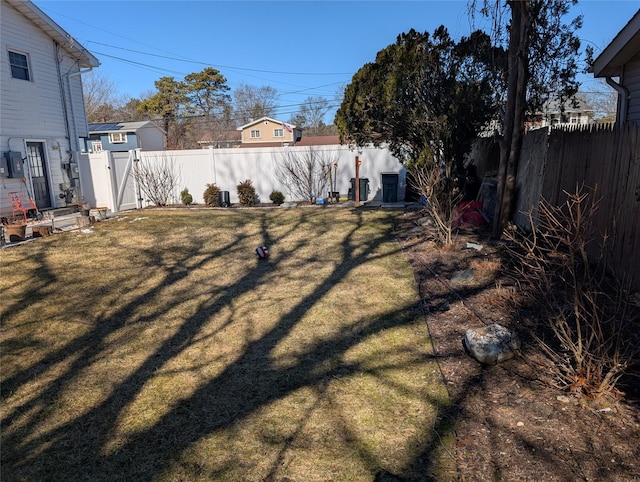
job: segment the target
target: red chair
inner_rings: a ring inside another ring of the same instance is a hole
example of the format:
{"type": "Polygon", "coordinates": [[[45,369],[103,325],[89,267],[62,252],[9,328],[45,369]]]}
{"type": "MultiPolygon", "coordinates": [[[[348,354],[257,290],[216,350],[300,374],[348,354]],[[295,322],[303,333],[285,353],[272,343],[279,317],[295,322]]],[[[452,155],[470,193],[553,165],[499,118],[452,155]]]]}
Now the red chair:
{"type": "Polygon", "coordinates": [[[27,220],[27,213],[34,210],[35,216],[32,217],[36,217],[39,215],[39,211],[32,198],[28,198],[28,204],[25,200],[24,194],[21,192],[9,192],[8,195],[10,203],[12,210],[12,215],[15,219],[16,213],[21,213],[25,223],[27,220]]]}

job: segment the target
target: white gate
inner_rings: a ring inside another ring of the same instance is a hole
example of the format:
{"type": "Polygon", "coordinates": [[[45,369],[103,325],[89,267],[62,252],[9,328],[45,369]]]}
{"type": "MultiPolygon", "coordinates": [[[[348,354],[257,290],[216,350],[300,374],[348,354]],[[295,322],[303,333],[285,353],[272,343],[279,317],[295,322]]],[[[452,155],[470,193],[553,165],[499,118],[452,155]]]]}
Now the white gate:
{"type": "Polygon", "coordinates": [[[103,151],[85,156],[79,156],[79,168],[83,199],[93,207],[106,207],[113,213],[133,209],[140,207],[137,187],[133,173],[133,166],[137,155],[136,151],[118,152],[103,151]]]}

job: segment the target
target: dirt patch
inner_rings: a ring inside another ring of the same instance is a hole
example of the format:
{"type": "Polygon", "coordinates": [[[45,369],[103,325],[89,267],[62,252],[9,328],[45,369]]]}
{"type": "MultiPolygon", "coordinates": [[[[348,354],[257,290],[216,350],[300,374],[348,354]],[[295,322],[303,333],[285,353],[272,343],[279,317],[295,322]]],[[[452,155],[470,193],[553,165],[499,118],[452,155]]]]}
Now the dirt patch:
{"type": "Polygon", "coordinates": [[[506,480],[543,481],[605,480],[640,481],[640,404],[632,386],[626,397],[586,401],[552,388],[540,367],[541,358],[534,345],[524,338],[522,355],[496,366],[482,366],[465,353],[461,342],[466,329],[497,322],[518,332],[518,320],[513,308],[513,299],[518,296],[517,289],[503,273],[503,254],[499,243],[493,242],[488,231],[480,229],[466,230],[458,234],[454,246],[447,249],[437,247],[428,237],[428,229],[420,212],[406,212],[395,233],[414,270],[422,300],[424,315],[452,402],[447,415],[455,428],[458,480],[470,481],[506,480]]]}

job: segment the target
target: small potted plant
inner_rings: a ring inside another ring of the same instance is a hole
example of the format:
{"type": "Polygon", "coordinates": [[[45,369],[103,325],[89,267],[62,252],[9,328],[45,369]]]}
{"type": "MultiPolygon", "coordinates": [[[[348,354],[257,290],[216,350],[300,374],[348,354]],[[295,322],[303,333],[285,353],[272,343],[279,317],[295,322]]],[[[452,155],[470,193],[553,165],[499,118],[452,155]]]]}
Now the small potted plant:
{"type": "Polygon", "coordinates": [[[24,241],[26,237],[26,223],[22,219],[18,220],[18,219],[14,217],[9,224],[3,224],[3,227],[5,235],[5,240],[12,242],[24,241]]]}

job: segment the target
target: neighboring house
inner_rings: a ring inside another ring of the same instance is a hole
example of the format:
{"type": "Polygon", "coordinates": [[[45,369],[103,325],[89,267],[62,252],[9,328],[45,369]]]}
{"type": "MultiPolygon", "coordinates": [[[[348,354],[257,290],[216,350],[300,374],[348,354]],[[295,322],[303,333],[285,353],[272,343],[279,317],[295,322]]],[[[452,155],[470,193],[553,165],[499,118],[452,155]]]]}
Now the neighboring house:
{"type": "Polygon", "coordinates": [[[223,148],[229,148],[238,147],[241,142],[241,132],[235,130],[210,133],[212,132],[203,134],[197,142],[203,148],[214,148],[218,149],[223,148]]]}
{"type": "Polygon", "coordinates": [[[594,110],[579,98],[565,102],[563,106],[557,101],[551,101],[546,103],[543,107],[542,111],[531,116],[525,121],[525,126],[527,130],[549,127],[577,126],[591,123],[594,116],[594,110]]]}
{"type": "Polygon", "coordinates": [[[17,191],[34,200],[40,210],[65,206],[71,192],[76,200],[81,193],[77,163],[78,152],[84,147],[83,138],[89,137],[80,75],[99,65],[99,61],[70,35],[30,1],[18,0],[0,0],[0,117],[0,213],[4,216],[12,215],[7,193],[17,191]]]}
{"type": "Polygon", "coordinates": [[[640,121],[640,9],[595,60],[589,71],[593,73],[595,78],[605,78],[607,83],[618,92],[617,117],[617,123],[629,121],[640,121]]]}
{"type": "Polygon", "coordinates": [[[268,117],[263,118],[253,121],[236,129],[241,132],[241,143],[240,147],[268,147],[290,145],[295,145],[302,137],[302,130],[292,125],[285,122],[272,119],[268,117]]]}
{"type": "Polygon", "coordinates": [[[92,153],[104,151],[125,152],[134,149],[153,150],[155,151],[164,149],[164,132],[154,121],[140,121],[136,122],[108,123],[92,123],[88,125],[90,137],[86,140],[84,148],[87,152],[92,153]]]}
{"type": "Polygon", "coordinates": [[[330,135],[326,136],[315,136],[303,137],[296,143],[296,147],[312,146],[331,145],[340,145],[340,139],[339,135],[330,135]]]}

